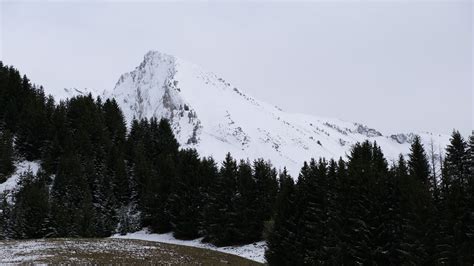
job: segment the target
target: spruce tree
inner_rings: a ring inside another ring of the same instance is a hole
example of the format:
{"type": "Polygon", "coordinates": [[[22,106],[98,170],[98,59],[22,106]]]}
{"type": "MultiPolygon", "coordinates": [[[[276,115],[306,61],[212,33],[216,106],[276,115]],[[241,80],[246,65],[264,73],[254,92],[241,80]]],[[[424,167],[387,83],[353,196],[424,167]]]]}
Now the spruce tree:
{"type": "Polygon", "coordinates": [[[9,239],[14,237],[13,230],[13,221],[11,213],[12,206],[8,203],[7,199],[8,195],[6,192],[0,194],[0,240],[9,239]]]}
{"type": "Polygon", "coordinates": [[[200,236],[199,233],[199,225],[202,219],[201,216],[201,210],[204,201],[200,192],[200,187],[202,186],[200,172],[199,174],[200,162],[201,164],[197,151],[193,149],[186,149],[179,152],[177,168],[177,177],[173,183],[168,202],[171,222],[175,237],[179,239],[194,239],[200,236]]]}
{"type": "Polygon", "coordinates": [[[447,153],[446,155],[442,180],[442,191],[441,195],[443,235],[441,252],[443,256],[438,259],[441,261],[445,261],[452,264],[465,264],[472,260],[472,256],[468,255],[470,251],[469,248],[472,247],[472,236],[469,235],[472,221],[469,211],[469,197],[468,193],[469,175],[469,164],[467,144],[458,131],[454,131],[452,135],[450,143],[446,149],[447,153]]]}
{"type": "Polygon", "coordinates": [[[239,220],[238,214],[236,208],[237,182],[238,168],[236,162],[229,153],[228,153],[220,169],[219,174],[211,188],[209,193],[208,204],[205,212],[206,222],[205,220],[206,227],[205,229],[206,233],[205,240],[210,242],[218,246],[222,246],[234,244],[239,237],[240,233],[238,228],[239,220]]]}
{"type": "Polygon", "coordinates": [[[417,228],[413,221],[416,219],[412,201],[415,200],[412,192],[415,185],[413,185],[416,181],[411,180],[409,176],[407,163],[403,155],[401,153],[398,160],[391,169],[391,181],[389,184],[391,191],[390,197],[392,204],[392,217],[391,221],[395,221],[395,224],[391,224],[392,231],[393,229],[391,248],[391,263],[396,264],[416,264],[419,260],[419,254],[417,253],[420,246],[417,241],[416,232],[417,228]]]}
{"type": "Polygon", "coordinates": [[[340,205],[341,193],[341,187],[344,177],[345,163],[340,157],[339,163],[332,159],[329,161],[327,175],[327,189],[326,198],[327,204],[326,241],[324,245],[324,249],[326,254],[326,262],[333,265],[342,263],[341,258],[342,250],[341,239],[342,211],[343,206],[340,205]]]}
{"type": "Polygon", "coordinates": [[[62,156],[61,161],[59,165],[58,172],[54,180],[51,192],[51,219],[54,231],[53,235],[59,237],[75,237],[79,236],[88,237],[92,236],[94,231],[94,223],[92,197],[86,178],[83,173],[81,165],[77,155],[67,153],[62,156]]]}
{"type": "Polygon", "coordinates": [[[341,203],[345,206],[351,206],[351,208],[346,209],[343,214],[343,218],[345,222],[342,226],[341,237],[344,243],[342,255],[343,263],[355,262],[360,263],[365,263],[370,260],[371,252],[371,243],[372,239],[371,225],[368,220],[373,210],[372,207],[373,200],[370,188],[373,186],[374,182],[372,172],[372,146],[368,141],[361,144],[357,143],[352,149],[347,166],[347,179],[343,187],[341,203]]]}
{"type": "MultiPolygon", "coordinates": [[[[270,220],[272,215],[275,201],[278,190],[277,172],[272,166],[270,162],[267,162],[262,159],[254,160],[253,173],[255,184],[256,192],[254,200],[257,204],[255,207],[257,207],[254,219],[254,223],[255,227],[250,235],[249,240],[258,240],[262,238],[264,224],[270,220]]],[[[239,194],[244,194],[242,190],[239,194]]]]}
{"type": "Polygon", "coordinates": [[[14,154],[13,145],[13,140],[12,136],[8,130],[3,130],[5,131],[0,131],[0,183],[2,183],[6,181],[8,177],[12,174],[15,168],[13,162],[13,152],[14,154]]]}
{"type": "Polygon", "coordinates": [[[24,86],[29,86],[27,96],[23,99],[24,105],[20,113],[16,135],[16,148],[20,154],[26,159],[31,161],[41,159],[44,147],[49,138],[50,120],[46,108],[46,98],[42,89],[43,88],[37,89],[28,85],[24,86]]]}
{"type": "Polygon", "coordinates": [[[265,253],[265,257],[269,265],[294,265],[294,256],[300,251],[296,250],[294,245],[296,229],[295,220],[295,185],[293,179],[288,174],[285,168],[279,177],[279,190],[275,206],[275,212],[272,227],[268,235],[267,244],[268,247],[265,253]]]}
{"type": "Polygon", "coordinates": [[[244,243],[248,242],[250,243],[259,240],[261,237],[263,222],[258,219],[260,204],[257,199],[259,193],[251,164],[247,161],[241,160],[238,165],[237,188],[238,193],[236,195],[235,203],[237,214],[240,218],[238,222],[239,234],[238,241],[244,243]]]}
{"type": "Polygon", "coordinates": [[[412,236],[418,243],[414,248],[413,254],[417,254],[417,264],[433,263],[438,252],[436,250],[436,241],[432,241],[438,238],[437,233],[439,230],[436,220],[436,210],[433,198],[430,192],[429,176],[430,174],[428,160],[419,136],[415,136],[410,149],[408,164],[409,180],[410,187],[407,193],[409,207],[407,211],[411,216],[412,225],[414,230],[411,232],[412,236]]]}
{"type": "Polygon", "coordinates": [[[450,143],[446,149],[447,153],[444,162],[444,168],[443,185],[443,189],[450,190],[450,186],[458,186],[459,188],[463,187],[467,184],[468,164],[467,144],[462,137],[459,131],[454,131],[450,139],[450,143]]]}
{"type": "Polygon", "coordinates": [[[126,125],[124,116],[115,99],[107,99],[103,105],[104,122],[107,130],[108,139],[112,142],[115,147],[120,150],[122,149],[125,143],[126,133],[126,125]]]}
{"type": "Polygon", "coordinates": [[[474,250],[474,130],[470,136],[467,160],[468,168],[469,168],[467,180],[467,193],[466,191],[467,198],[467,202],[465,212],[466,218],[465,222],[467,226],[465,234],[467,237],[466,241],[462,244],[462,250],[467,252],[463,259],[463,263],[470,264],[474,264],[474,253],[469,251],[474,250]]]}
{"type": "Polygon", "coordinates": [[[61,102],[53,109],[51,116],[51,133],[50,139],[43,151],[43,158],[41,166],[48,174],[55,174],[57,170],[59,164],[60,158],[64,151],[72,149],[73,145],[73,139],[70,133],[70,129],[68,127],[67,116],[66,118],[67,111],[67,107],[65,102],[61,102]]]}
{"type": "Polygon", "coordinates": [[[411,145],[408,164],[409,174],[414,178],[418,180],[423,184],[427,186],[429,183],[430,168],[424,147],[421,143],[421,139],[419,136],[415,136],[411,145]]]}
{"type": "Polygon", "coordinates": [[[131,197],[130,190],[129,178],[127,172],[125,160],[124,156],[124,152],[115,146],[112,146],[109,150],[108,154],[106,170],[106,174],[110,181],[115,199],[123,206],[127,205],[129,202],[131,197]]]}
{"type": "Polygon", "coordinates": [[[168,199],[171,192],[173,180],[176,178],[177,172],[176,168],[179,145],[174,135],[168,120],[162,118],[159,123],[152,117],[149,127],[149,133],[145,135],[144,143],[146,154],[153,166],[151,169],[151,174],[148,179],[148,183],[145,189],[147,198],[146,202],[149,217],[151,218],[150,225],[153,231],[160,233],[167,232],[172,229],[170,213],[168,203],[168,199]]]}
{"type": "Polygon", "coordinates": [[[12,214],[12,218],[14,222],[14,226],[15,238],[21,239],[28,238],[40,238],[48,235],[49,223],[49,192],[47,176],[42,173],[38,173],[35,177],[31,171],[29,171],[22,174],[19,181],[19,188],[14,194],[14,204],[12,214]]]}
{"type": "Polygon", "coordinates": [[[107,99],[102,107],[105,127],[107,130],[107,144],[112,146],[108,149],[107,170],[107,174],[110,175],[113,185],[114,196],[121,205],[128,205],[130,198],[130,186],[126,169],[124,154],[125,154],[126,126],[124,116],[118,105],[114,99],[107,99]]]}
{"type": "Polygon", "coordinates": [[[321,160],[317,163],[313,160],[310,161],[310,173],[306,181],[300,189],[304,191],[305,197],[304,202],[305,208],[300,221],[301,225],[300,236],[304,250],[302,250],[304,258],[304,263],[309,265],[320,264],[324,262],[327,258],[326,250],[327,250],[326,244],[328,239],[327,229],[328,215],[328,202],[327,163],[325,160],[321,160]]]}
{"type": "Polygon", "coordinates": [[[202,196],[203,204],[201,210],[200,209],[201,220],[199,224],[199,230],[203,235],[207,234],[206,231],[209,226],[208,222],[213,222],[212,219],[207,218],[210,209],[210,200],[215,194],[214,190],[216,182],[218,177],[219,171],[218,167],[216,163],[212,157],[204,157],[201,161],[200,170],[200,174],[202,182],[202,185],[199,190],[201,191],[198,193],[202,196]]]}

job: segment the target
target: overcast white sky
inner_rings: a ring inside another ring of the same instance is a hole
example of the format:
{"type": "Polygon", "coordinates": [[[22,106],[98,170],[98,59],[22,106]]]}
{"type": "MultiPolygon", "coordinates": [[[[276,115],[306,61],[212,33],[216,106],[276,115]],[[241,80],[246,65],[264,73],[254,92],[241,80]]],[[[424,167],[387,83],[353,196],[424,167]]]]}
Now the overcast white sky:
{"type": "Polygon", "coordinates": [[[387,133],[422,131],[450,133],[453,128],[460,129],[466,136],[474,127],[473,67],[472,1],[461,1],[348,1],[326,2],[144,2],[140,3],[126,2],[48,2],[1,2],[0,58],[6,64],[14,66],[51,92],[68,87],[102,89],[112,89],[121,73],[130,71],[138,65],[148,50],[157,50],[183,58],[216,73],[256,98],[277,105],[290,112],[297,112],[361,122],[387,133]]]}

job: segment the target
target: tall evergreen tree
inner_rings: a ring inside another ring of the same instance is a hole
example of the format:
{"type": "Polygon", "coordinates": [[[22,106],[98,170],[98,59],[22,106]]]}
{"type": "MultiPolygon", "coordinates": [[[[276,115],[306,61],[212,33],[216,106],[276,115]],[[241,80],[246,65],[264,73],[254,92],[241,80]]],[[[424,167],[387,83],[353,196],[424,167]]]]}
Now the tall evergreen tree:
{"type": "MultiPolygon", "coordinates": [[[[253,173],[255,182],[256,194],[253,200],[257,203],[257,207],[254,219],[254,228],[248,237],[248,240],[253,241],[261,239],[264,226],[264,223],[269,221],[273,214],[273,210],[278,190],[277,172],[272,166],[270,162],[267,162],[262,159],[254,160],[253,173]]],[[[244,192],[240,191],[241,196],[244,192]]]]}
{"type": "Polygon", "coordinates": [[[121,150],[115,146],[112,146],[109,150],[107,157],[107,163],[106,176],[110,179],[110,183],[115,199],[123,206],[127,205],[130,201],[131,194],[130,193],[130,187],[123,150],[121,150]]]}
{"type": "Polygon", "coordinates": [[[171,222],[175,237],[179,239],[194,239],[200,236],[199,232],[200,226],[199,226],[202,219],[201,214],[201,210],[204,201],[200,192],[200,187],[202,186],[200,172],[200,160],[197,151],[193,149],[180,150],[177,168],[178,170],[177,176],[173,184],[168,201],[171,222]]]}
{"type": "Polygon", "coordinates": [[[3,130],[5,131],[0,131],[0,183],[2,183],[6,181],[8,177],[12,174],[15,168],[13,162],[13,152],[14,154],[13,145],[13,139],[9,131],[7,130],[3,130]]]}
{"type": "Polygon", "coordinates": [[[420,250],[421,246],[416,235],[418,230],[414,222],[416,219],[416,210],[413,206],[417,196],[414,192],[417,185],[417,180],[414,180],[409,177],[407,162],[402,154],[400,154],[398,161],[391,170],[392,182],[391,184],[393,188],[391,196],[391,200],[393,203],[393,218],[397,222],[393,227],[393,238],[392,246],[394,249],[392,260],[393,264],[416,264],[421,262],[420,257],[424,256],[425,252],[424,250],[420,250]]]}
{"type": "Polygon", "coordinates": [[[275,212],[273,225],[269,233],[267,241],[268,248],[265,253],[265,258],[270,265],[294,265],[294,256],[297,254],[298,250],[296,250],[294,245],[296,228],[295,219],[295,185],[293,179],[288,174],[285,168],[279,177],[279,190],[275,206],[275,212]]]}
{"type": "Polygon", "coordinates": [[[409,172],[412,177],[417,179],[423,184],[428,185],[429,183],[430,168],[424,147],[421,143],[421,139],[419,136],[415,136],[411,145],[409,157],[408,166],[409,172]]]}
{"type": "Polygon", "coordinates": [[[417,255],[417,264],[434,263],[435,257],[437,253],[436,248],[436,241],[432,241],[438,238],[437,233],[439,230],[438,225],[435,220],[436,215],[436,211],[433,198],[430,192],[430,182],[429,184],[430,169],[427,157],[419,136],[416,135],[411,145],[408,163],[407,162],[410,181],[407,183],[411,185],[407,193],[409,208],[407,212],[412,215],[411,220],[413,229],[411,237],[415,239],[419,243],[415,245],[413,253],[417,255]]]}
{"type": "Polygon", "coordinates": [[[0,194],[0,240],[9,239],[14,237],[13,230],[13,221],[11,213],[12,206],[8,202],[7,200],[8,194],[4,192],[0,194]]]}
{"type": "Polygon", "coordinates": [[[171,192],[173,180],[177,177],[177,170],[176,168],[179,144],[175,138],[168,120],[162,118],[159,123],[154,118],[150,120],[149,131],[144,140],[146,154],[152,164],[151,173],[145,188],[146,194],[145,196],[146,200],[145,208],[146,212],[150,218],[150,225],[153,231],[161,233],[170,231],[172,229],[170,213],[168,203],[168,199],[171,192]]]}
{"type": "Polygon", "coordinates": [[[310,173],[307,177],[306,182],[302,183],[302,187],[299,188],[304,196],[304,202],[301,202],[306,205],[301,218],[300,223],[301,233],[300,237],[304,248],[302,251],[304,255],[304,263],[309,265],[320,264],[324,262],[327,258],[326,250],[327,250],[326,244],[328,237],[327,231],[328,213],[328,200],[327,163],[325,160],[321,160],[317,163],[313,160],[310,161],[310,173]]]}
{"type": "Polygon", "coordinates": [[[223,246],[233,244],[235,244],[236,239],[239,239],[239,228],[238,230],[239,219],[235,204],[237,191],[237,182],[238,168],[236,162],[228,152],[220,170],[219,174],[215,182],[211,185],[211,189],[207,200],[208,204],[205,213],[206,220],[205,222],[206,226],[205,230],[206,234],[205,240],[210,242],[218,246],[223,246]]]}
{"type": "Polygon", "coordinates": [[[263,222],[258,219],[260,203],[257,199],[259,193],[251,164],[247,161],[241,160],[238,165],[237,186],[237,192],[235,202],[236,211],[239,218],[237,227],[239,228],[239,232],[238,241],[243,243],[248,242],[253,242],[259,240],[261,237],[263,222]]]}
{"type": "Polygon", "coordinates": [[[66,237],[84,236],[87,237],[93,236],[94,227],[93,224],[94,219],[93,215],[92,196],[86,178],[81,170],[82,168],[77,155],[66,154],[62,156],[57,175],[54,180],[51,192],[51,219],[54,230],[53,235],[57,236],[66,237]]]}
{"type": "Polygon", "coordinates": [[[474,256],[473,252],[468,252],[474,250],[474,130],[470,137],[469,143],[468,156],[468,166],[469,170],[467,180],[467,202],[465,212],[466,218],[465,222],[467,226],[465,234],[467,237],[466,241],[464,242],[462,250],[464,250],[467,252],[464,258],[464,262],[467,264],[474,264],[474,256]]]}
{"type": "Polygon", "coordinates": [[[107,129],[108,138],[120,151],[125,143],[126,135],[126,125],[124,116],[122,112],[115,99],[107,99],[104,103],[102,108],[104,115],[104,122],[107,129]]]}
{"type": "Polygon", "coordinates": [[[438,259],[453,264],[467,264],[472,263],[472,256],[467,254],[471,253],[472,244],[473,238],[470,234],[470,228],[472,228],[472,221],[469,210],[470,198],[468,189],[469,179],[469,157],[466,143],[458,131],[454,131],[451,138],[449,146],[448,144],[442,180],[442,190],[441,194],[442,200],[441,206],[442,212],[442,218],[443,234],[441,250],[442,256],[438,259]]]}
{"type": "Polygon", "coordinates": [[[466,185],[467,181],[467,177],[469,169],[468,164],[467,144],[462,137],[459,131],[454,131],[450,139],[450,143],[446,149],[447,153],[445,158],[444,163],[443,189],[449,190],[451,186],[458,186],[458,189],[466,185]]]}
{"type": "Polygon", "coordinates": [[[14,197],[14,205],[12,213],[12,218],[14,221],[15,238],[40,238],[48,235],[49,225],[49,192],[47,176],[40,172],[36,177],[31,171],[29,171],[22,174],[20,178],[18,191],[15,192],[14,197]]]}
{"type": "Polygon", "coordinates": [[[369,220],[373,210],[373,187],[375,182],[372,167],[373,158],[372,155],[372,145],[367,141],[361,144],[357,143],[353,148],[349,157],[347,172],[347,179],[342,192],[343,198],[341,199],[344,206],[352,205],[352,208],[345,210],[343,214],[343,218],[345,222],[342,226],[341,237],[344,243],[343,250],[343,263],[355,262],[360,263],[367,262],[370,258],[372,250],[371,245],[372,236],[371,227],[369,220]]]}
{"type": "Polygon", "coordinates": [[[345,163],[340,157],[339,163],[332,159],[329,162],[327,176],[327,191],[326,196],[327,204],[326,241],[324,249],[326,257],[326,262],[333,265],[342,263],[341,259],[342,255],[341,234],[340,236],[342,221],[342,214],[341,210],[344,206],[341,206],[341,187],[344,176],[345,163]]]}

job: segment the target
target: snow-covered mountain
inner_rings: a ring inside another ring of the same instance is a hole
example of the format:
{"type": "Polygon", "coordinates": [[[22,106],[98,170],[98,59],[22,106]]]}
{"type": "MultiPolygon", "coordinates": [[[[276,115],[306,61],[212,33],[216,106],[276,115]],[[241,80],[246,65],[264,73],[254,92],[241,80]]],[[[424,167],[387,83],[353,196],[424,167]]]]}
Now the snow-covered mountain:
{"type": "MultiPolygon", "coordinates": [[[[339,158],[345,156],[353,144],[367,139],[378,142],[389,161],[397,158],[400,153],[408,153],[411,140],[415,134],[397,134],[385,136],[377,130],[358,123],[348,122],[337,119],[317,117],[310,115],[288,113],[277,107],[254,98],[224,79],[193,64],[176,57],[150,50],[145,56],[141,64],[132,71],[121,76],[113,89],[102,93],[104,97],[114,97],[122,108],[128,122],[134,117],[140,118],[163,117],[169,119],[179,142],[182,146],[195,148],[204,156],[211,155],[217,160],[222,160],[228,151],[236,158],[263,158],[268,159],[279,168],[286,166],[292,175],[296,176],[303,162],[313,157],[339,158]]],[[[420,135],[427,149],[432,140],[437,153],[446,146],[450,136],[430,133],[415,133],[420,135]]],[[[74,89],[65,93],[69,95],[81,94],[81,91],[74,89]]]]}

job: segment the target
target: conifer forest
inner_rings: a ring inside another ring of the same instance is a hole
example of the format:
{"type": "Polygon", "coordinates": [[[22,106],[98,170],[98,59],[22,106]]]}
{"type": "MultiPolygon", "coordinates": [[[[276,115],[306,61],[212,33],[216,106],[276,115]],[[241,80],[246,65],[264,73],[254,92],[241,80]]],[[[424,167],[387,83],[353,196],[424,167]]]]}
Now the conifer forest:
{"type": "Polygon", "coordinates": [[[34,84],[13,67],[0,63],[0,185],[11,177],[19,161],[36,161],[41,166],[37,172],[27,170],[21,173],[17,187],[12,193],[0,195],[0,239],[79,238],[100,238],[135,232],[147,227],[153,233],[173,233],[174,238],[186,240],[199,238],[218,247],[248,244],[264,240],[267,244],[265,259],[269,265],[474,265],[474,135],[465,138],[456,129],[452,132],[450,143],[434,165],[419,137],[414,137],[408,156],[400,155],[398,161],[389,163],[378,143],[369,141],[359,142],[351,147],[349,154],[336,160],[327,158],[308,158],[297,176],[291,176],[285,168],[277,170],[268,159],[241,160],[228,153],[223,161],[201,156],[195,149],[181,148],[167,119],[133,119],[129,125],[115,99],[81,95],[59,101],[45,94],[43,87],[34,84]]]}

